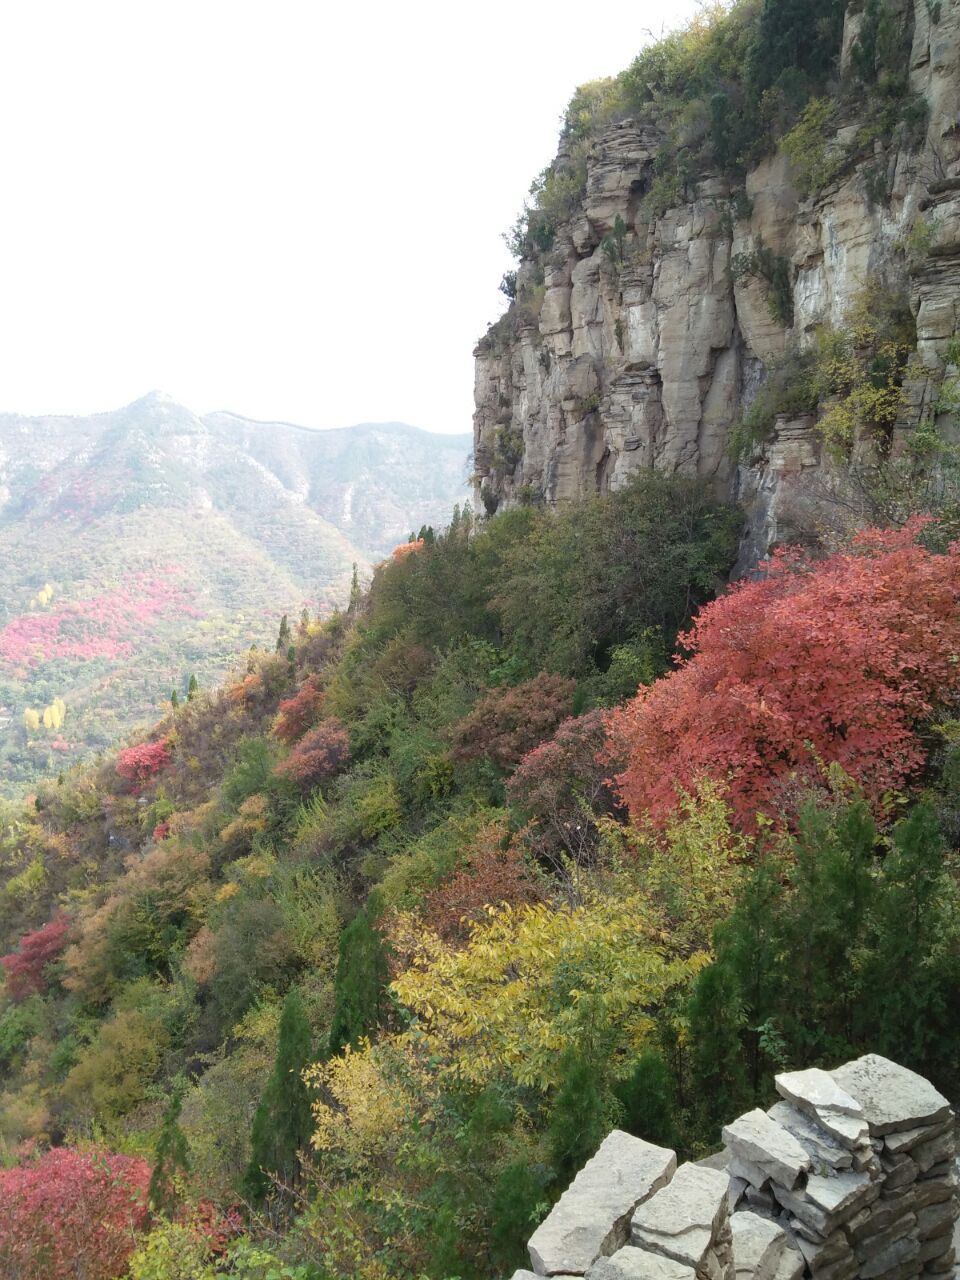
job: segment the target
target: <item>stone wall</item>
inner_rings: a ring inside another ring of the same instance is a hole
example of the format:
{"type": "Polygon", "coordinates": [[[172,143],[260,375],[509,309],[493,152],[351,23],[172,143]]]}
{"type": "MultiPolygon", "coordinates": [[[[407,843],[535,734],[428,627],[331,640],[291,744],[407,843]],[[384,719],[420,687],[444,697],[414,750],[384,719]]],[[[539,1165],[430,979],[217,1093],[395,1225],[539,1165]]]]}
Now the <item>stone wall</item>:
{"type": "MultiPolygon", "coordinates": [[[[767,157],[746,175],[747,202],[733,202],[731,185],[719,175],[699,181],[688,203],[652,218],[644,205],[662,138],[652,120],[623,119],[602,130],[594,142],[583,199],[542,263],[521,262],[517,279],[536,304],[516,307],[483,338],[476,349],[474,434],[477,502],[490,511],[530,498],[552,503],[619,486],[638,469],[654,467],[712,478],[719,493],[746,501],[751,517],[744,558],[747,562],[793,534],[791,497],[824,463],[813,441],[795,422],[781,422],[772,444],[738,467],[728,455],[729,435],[770,365],[789,345],[808,341],[818,324],[840,322],[849,303],[871,282],[909,294],[917,318],[919,346],[900,431],[909,431],[936,400],[948,343],[960,326],[960,0],[943,0],[935,24],[927,0],[895,0],[915,10],[910,89],[926,98],[930,111],[926,140],[918,150],[897,147],[865,157],[809,200],[801,197],[784,156],[767,157]],[[794,299],[794,323],[786,330],[772,318],[763,285],[754,279],[733,280],[731,260],[761,243],[787,261],[794,299]],[[619,216],[628,227],[622,265],[612,265],[600,244],[619,216]],[[924,253],[907,254],[902,247],[921,216],[930,231],[924,253]],[[885,165],[889,200],[874,201],[869,176],[885,165]]],[[[862,0],[851,0],[843,45],[848,51],[862,14],[862,0]]],[[[858,126],[853,119],[839,131],[834,146],[844,147],[858,126]]]]}
{"type": "Polygon", "coordinates": [[[829,1072],[816,1069],[781,1074],[774,1079],[781,1099],[766,1112],[756,1108],[723,1128],[724,1149],[705,1161],[677,1166],[675,1153],[616,1130],[607,1137],[529,1241],[532,1271],[517,1271],[514,1280],[544,1276],[606,1280],[909,1280],[953,1276],[958,1208],[954,1114],[947,1100],[922,1077],[878,1055],[868,1055],[829,1072]]]}

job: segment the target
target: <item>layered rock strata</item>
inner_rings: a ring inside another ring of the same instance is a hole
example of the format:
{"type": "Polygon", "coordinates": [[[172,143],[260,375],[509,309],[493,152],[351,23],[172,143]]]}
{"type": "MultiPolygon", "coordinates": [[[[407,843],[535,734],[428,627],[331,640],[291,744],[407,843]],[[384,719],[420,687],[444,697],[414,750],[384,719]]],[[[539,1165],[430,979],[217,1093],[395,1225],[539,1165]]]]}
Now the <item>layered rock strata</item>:
{"type": "Polygon", "coordinates": [[[906,1280],[950,1275],[955,1267],[954,1238],[958,1217],[955,1123],[950,1103],[920,1076],[878,1055],[868,1055],[828,1073],[818,1069],[781,1074],[774,1079],[781,1100],[765,1112],[756,1108],[723,1129],[724,1149],[706,1162],[677,1166],[673,1153],[615,1130],[604,1142],[529,1242],[532,1272],[517,1271],[514,1280],[536,1276],[583,1277],[589,1280],[906,1280]]]}
{"type": "MultiPolygon", "coordinates": [[[[813,419],[781,417],[771,440],[738,464],[729,453],[730,433],[771,366],[789,347],[809,343],[818,326],[841,323],[846,309],[869,283],[908,294],[917,322],[918,344],[897,432],[910,432],[936,401],[950,343],[960,324],[960,4],[896,0],[914,9],[909,88],[930,107],[926,135],[920,148],[877,146],[810,198],[801,197],[789,162],[778,152],[747,173],[744,198],[739,200],[726,178],[708,175],[698,182],[688,202],[654,217],[646,201],[663,137],[651,120],[623,119],[601,130],[593,142],[583,197],[542,260],[520,263],[519,294],[529,299],[493,326],[476,348],[474,443],[476,498],[488,512],[526,500],[554,503],[617,487],[643,467],[710,477],[721,494],[743,501],[750,517],[744,560],[796,534],[806,494],[832,482],[813,419]],[[733,278],[732,261],[762,245],[784,261],[792,293],[794,319],[788,328],[772,317],[767,287],[755,277],[733,278]],[[619,219],[627,230],[617,262],[603,246],[619,219]],[[887,198],[878,201],[871,183],[882,168],[887,198]],[[912,234],[922,224],[925,240],[912,234]]],[[[854,0],[845,18],[844,57],[848,58],[864,7],[854,0]]],[[[843,150],[858,130],[854,119],[839,130],[829,147],[843,150]]]]}

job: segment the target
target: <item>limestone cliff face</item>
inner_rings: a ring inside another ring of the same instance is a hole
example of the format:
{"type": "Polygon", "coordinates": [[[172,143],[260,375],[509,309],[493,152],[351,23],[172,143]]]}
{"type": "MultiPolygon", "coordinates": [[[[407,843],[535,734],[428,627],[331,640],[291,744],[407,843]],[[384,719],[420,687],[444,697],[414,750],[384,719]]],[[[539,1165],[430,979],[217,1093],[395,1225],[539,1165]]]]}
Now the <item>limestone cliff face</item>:
{"type": "MultiPolygon", "coordinates": [[[[518,281],[536,306],[514,306],[476,347],[475,480],[478,500],[490,511],[529,498],[553,502],[617,486],[638,469],[652,467],[711,477],[722,492],[746,503],[750,525],[744,561],[790,534],[789,494],[792,477],[825,466],[813,418],[779,422],[775,437],[745,464],[730,460],[729,435],[773,359],[826,323],[840,323],[847,305],[871,282],[908,292],[918,324],[918,350],[910,369],[901,431],[912,429],[936,395],[948,342],[960,329],[960,0],[947,0],[934,24],[927,0],[916,0],[910,70],[911,89],[930,105],[926,139],[919,148],[882,150],[845,169],[837,180],[810,199],[800,198],[790,164],[781,152],[769,157],[746,174],[747,201],[733,201],[731,185],[717,176],[698,181],[691,201],[651,219],[643,200],[653,181],[655,155],[663,140],[655,126],[640,119],[624,119],[601,130],[591,146],[585,194],[542,262],[542,286],[533,289],[535,263],[521,262],[518,281]],[[763,281],[733,278],[732,260],[762,243],[787,262],[795,309],[791,328],[774,321],[763,281]],[[619,216],[627,228],[621,265],[601,245],[619,216]],[[887,200],[871,201],[868,173],[886,164],[887,200]],[[929,230],[920,253],[903,250],[920,216],[929,230]]],[[[847,58],[863,15],[857,2],[846,13],[843,57],[847,58]]],[[[843,149],[858,129],[855,120],[831,144],[843,149]]]]}

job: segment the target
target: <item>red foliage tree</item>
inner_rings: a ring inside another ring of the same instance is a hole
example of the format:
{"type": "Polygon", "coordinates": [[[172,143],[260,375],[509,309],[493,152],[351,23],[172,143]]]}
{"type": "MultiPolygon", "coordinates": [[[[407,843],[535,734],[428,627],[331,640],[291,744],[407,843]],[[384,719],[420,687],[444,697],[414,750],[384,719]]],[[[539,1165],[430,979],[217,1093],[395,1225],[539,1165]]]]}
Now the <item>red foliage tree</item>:
{"type": "Polygon", "coordinates": [[[482,698],[468,715],[451,729],[452,755],[455,760],[466,761],[487,756],[502,769],[511,769],[530,751],[552,733],[569,712],[575,688],[574,681],[555,675],[542,673],[533,679],[516,686],[492,689],[482,698]]]}
{"type": "Polygon", "coordinates": [[[349,734],[343,724],[337,717],[329,717],[305,734],[293,749],[288,757],[277,766],[275,771],[278,776],[284,777],[304,786],[314,784],[332,775],[348,761],[350,750],[349,734]]]}
{"type": "Polygon", "coordinates": [[[62,912],[38,930],[23,935],[19,941],[16,951],[1,957],[0,962],[5,974],[6,993],[17,1003],[32,994],[42,994],[47,990],[49,983],[47,968],[61,956],[68,944],[71,925],[70,917],[62,912]]]}
{"type": "Polygon", "coordinates": [[[172,754],[168,738],[151,742],[145,742],[125,749],[119,752],[116,765],[117,774],[123,779],[140,785],[152,779],[172,762],[172,754]]]}
{"type": "Polygon", "coordinates": [[[816,563],[797,551],[780,552],[764,565],[762,578],[739,584],[703,610],[681,643],[691,652],[675,671],[608,716],[610,747],[627,765],[616,779],[622,797],[636,818],[648,814],[659,823],[675,808],[680,789],[690,790],[700,775],[729,780],[730,800],[739,822],[750,827],[758,811],[774,814],[786,779],[812,773],[819,760],[839,763],[876,805],[886,791],[904,785],[923,763],[924,753],[916,731],[938,703],[960,689],[960,546],[954,544],[946,554],[932,554],[915,542],[923,520],[915,520],[898,532],[864,531],[850,550],[816,563]]]}
{"type": "Polygon", "coordinates": [[[115,1280],[126,1273],[127,1262],[146,1223],[150,1166],[139,1158],[101,1153],[84,1153],[66,1148],[54,1148],[35,1162],[0,1171],[0,1274],[13,1280],[115,1280]]]}
{"type": "Polygon", "coordinates": [[[276,720],[273,727],[273,734],[287,745],[291,745],[304,735],[309,728],[316,722],[321,711],[325,695],[321,685],[320,675],[314,674],[307,678],[300,686],[294,696],[280,703],[276,720]]]}
{"type": "Polygon", "coordinates": [[[596,815],[614,810],[614,800],[608,780],[609,766],[602,756],[606,735],[606,713],[596,710],[581,716],[564,720],[554,735],[526,754],[507,783],[507,793],[513,807],[530,823],[527,839],[540,856],[552,861],[565,854],[581,864],[590,861],[599,841],[596,815]]]}

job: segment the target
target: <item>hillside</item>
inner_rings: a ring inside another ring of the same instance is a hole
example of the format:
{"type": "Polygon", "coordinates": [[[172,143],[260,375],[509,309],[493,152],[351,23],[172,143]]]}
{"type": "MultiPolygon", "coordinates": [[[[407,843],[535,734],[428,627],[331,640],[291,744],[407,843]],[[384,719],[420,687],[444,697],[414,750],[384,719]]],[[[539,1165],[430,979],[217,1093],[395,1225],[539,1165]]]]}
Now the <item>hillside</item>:
{"type": "MultiPolygon", "coordinates": [[[[397,544],[341,611],[298,617],[274,646],[280,604],[224,683],[171,706],[125,745],[44,780],[29,799],[0,806],[0,1274],[21,1280],[637,1280],[950,1280],[957,1270],[956,1109],[960,1095],[960,365],[955,199],[960,181],[960,0],[745,0],[706,8],[690,27],[643,51],[622,75],[575,92],[555,165],[539,178],[516,230],[519,270],[503,284],[512,306],[478,348],[476,491],[482,503],[397,544]]],[[[297,429],[193,417],[152,399],[153,435],[125,424],[20,490],[70,529],[140,518],[165,549],[206,537],[182,583],[130,557],[131,590],[61,618],[44,590],[14,635],[96,661],[98,647],[125,645],[131,610],[149,637],[202,590],[209,511],[224,521],[223,543],[261,534],[264,564],[287,566],[312,537],[333,572],[371,518],[346,471],[390,456],[388,504],[419,482],[382,438],[338,435],[345,475],[334,482],[301,451],[297,429]],[[129,511],[106,515],[116,451],[137,478],[129,511]],[[241,529],[228,512],[256,475],[270,478],[262,511],[241,529]],[[152,522],[158,493],[169,536],[152,522]]]]}
{"type": "Polygon", "coordinates": [[[422,525],[445,521],[455,503],[463,500],[468,439],[434,436],[400,424],[372,424],[323,432],[277,423],[257,423],[224,413],[201,418],[156,393],[121,410],[85,418],[0,418],[0,788],[7,793],[104,745],[155,714],[176,687],[182,695],[192,673],[204,684],[220,681],[245,647],[270,641],[282,612],[298,617],[303,606],[322,614],[346,600],[354,562],[363,571],[422,525]],[[25,727],[24,711],[50,708],[59,697],[67,707],[62,725],[25,727]]]}

